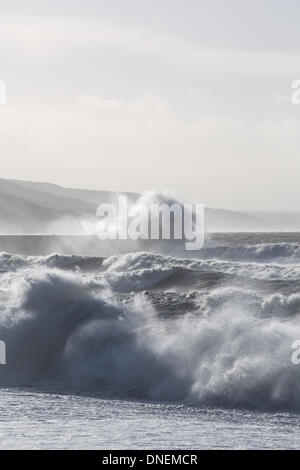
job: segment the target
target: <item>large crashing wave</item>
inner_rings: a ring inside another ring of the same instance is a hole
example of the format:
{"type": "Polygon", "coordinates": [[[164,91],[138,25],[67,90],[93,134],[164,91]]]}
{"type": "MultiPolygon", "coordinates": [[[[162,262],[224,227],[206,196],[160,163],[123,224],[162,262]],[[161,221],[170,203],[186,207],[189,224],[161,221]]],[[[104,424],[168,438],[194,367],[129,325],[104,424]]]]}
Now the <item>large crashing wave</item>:
{"type": "Polygon", "coordinates": [[[292,342],[300,337],[300,293],[275,292],[237,285],[236,280],[230,278],[199,289],[196,284],[187,291],[191,270],[201,277],[201,260],[174,260],[161,256],[141,253],[115,257],[105,260],[71,257],[22,258],[2,255],[2,265],[0,299],[0,338],[7,343],[7,365],[0,367],[1,386],[44,386],[96,393],[107,391],[125,395],[144,397],[154,400],[178,401],[199,406],[255,407],[261,409],[300,410],[300,368],[291,363],[292,342]],[[182,306],[181,315],[172,315],[170,295],[175,295],[175,303],[182,306]],[[178,270],[183,270],[182,290],[177,280],[176,289],[171,286],[178,270]],[[184,305],[192,298],[194,306],[193,310],[185,309],[184,305]],[[159,311],[164,305],[171,315],[166,317],[159,311]],[[167,280],[172,281],[168,288],[164,287],[167,280]],[[160,302],[155,303],[156,295],[160,302]]]}

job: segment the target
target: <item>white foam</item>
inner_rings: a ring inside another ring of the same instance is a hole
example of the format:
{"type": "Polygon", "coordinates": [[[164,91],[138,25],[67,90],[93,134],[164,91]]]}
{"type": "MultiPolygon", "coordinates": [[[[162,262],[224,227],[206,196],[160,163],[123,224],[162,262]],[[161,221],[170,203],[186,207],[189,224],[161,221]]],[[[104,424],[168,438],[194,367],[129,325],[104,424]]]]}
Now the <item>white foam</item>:
{"type": "Polygon", "coordinates": [[[66,385],[75,390],[81,389],[97,392],[105,390],[142,395],[154,400],[176,400],[198,405],[253,406],[260,408],[300,409],[300,369],[291,364],[291,343],[300,337],[299,310],[299,295],[259,295],[248,290],[225,286],[199,295],[198,312],[169,321],[161,320],[143,295],[136,295],[133,304],[121,305],[112,294],[100,289],[91,291],[93,276],[84,276],[79,273],[68,273],[54,269],[36,268],[16,275],[6,284],[0,297],[0,337],[7,343],[7,366],[0,368],[1,385],[25,385],[43,383],[60,388],[66,385]]]}

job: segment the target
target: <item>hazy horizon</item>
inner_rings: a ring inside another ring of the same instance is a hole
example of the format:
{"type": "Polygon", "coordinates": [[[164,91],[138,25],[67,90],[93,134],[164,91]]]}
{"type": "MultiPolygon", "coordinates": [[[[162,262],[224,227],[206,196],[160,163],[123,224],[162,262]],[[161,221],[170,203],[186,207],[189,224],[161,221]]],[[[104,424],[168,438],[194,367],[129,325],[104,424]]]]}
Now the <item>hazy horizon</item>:
{"type": "MultiPolygon", "coordinates": [[[[114,189],[110,189],[102,190],[101,188],[93,187],[89,188],[76,186],[76,187],[63,184],[56,183],[52,181],[40,180],[31,180],[11,178],[0,178],[0,182],[2,180],[7,181],[29,183],[38,184],[53,185],[58,186],[64,189],[75,190],[95,191],[100,192],[114,193],[114,192],[122,194],[122,190],[114,189]]],[[[208,208],[217,209],[235,212],[250,213],[277,213],[279,212],[289,214],[296,214],[300,213],[300,208],[293,210],[267,209],[262,207],[260,208],[251,208],[253,209],[241,208],[237,210],[227,207],[229,208],[219,207],[213,207],[205,206],[208,208]]],[[[131,191],[123,191],[124,193],[136,193],[132,191],[131,191]]],[[[197,203],[197,200],[190,200],[190,202],[197,203]]],[[[151,190],[152,189],[146,189],[144,192],[151,190]]],[[[136,194],[143,194],[137,192],[136,194]]],[[[182,201],[186,201],[183,198],[182,201]]]]}

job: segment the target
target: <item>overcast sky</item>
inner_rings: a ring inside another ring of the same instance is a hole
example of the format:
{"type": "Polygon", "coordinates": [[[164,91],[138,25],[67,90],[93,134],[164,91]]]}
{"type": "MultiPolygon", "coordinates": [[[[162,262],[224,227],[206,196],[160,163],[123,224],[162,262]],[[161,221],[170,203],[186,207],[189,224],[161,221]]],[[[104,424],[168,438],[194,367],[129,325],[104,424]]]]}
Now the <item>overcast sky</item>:
{"type": "Polygon", "coordinates": [[[2,177],[54,182],[67,186],[126,191],[166,188],[180,192],[186,200],[195,200],[208,206],[238,209],[300,209],[300,107],[291,103],[291,83],[300,77],[300,0],[26,0],[0,0],[0,80],[6,81],[8,94],[7,106],[0,106],[0,160],[2,177]]]}

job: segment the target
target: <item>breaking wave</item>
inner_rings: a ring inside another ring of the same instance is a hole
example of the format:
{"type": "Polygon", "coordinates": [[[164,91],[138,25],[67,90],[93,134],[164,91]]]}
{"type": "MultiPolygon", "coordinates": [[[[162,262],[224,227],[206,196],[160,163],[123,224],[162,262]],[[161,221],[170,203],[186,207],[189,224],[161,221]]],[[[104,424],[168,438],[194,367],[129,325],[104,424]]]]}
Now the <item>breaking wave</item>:
{"type": "Polygon", "coordinates": [[[282,258],[296,260],[297,247],[274,247],[236,247],[229,250],[231,261],[225,261],[224,248],[212,248],[214,255],[211,259],[176,259],[148,253],[135,253],[114,256],[109,259],[54,255],[43,257],[25,257],[2,254],[0,258],[0,338],[7,344],[7,365],[0,368],[1,386],[47,386],[62,390],[87,391],[97,394],[107,392],[147,398],[153,400],[178,401],[199,406],[253,407],[259,409],[279,409],[300,411],[300,368],[291,363],[293,341],[300,338],[300,293],[297,275],[300,265],[281,262],[282,258]],[[241,257],[243,249],[244,259],[251,257],[251,262],[235,262],[237,251],[241,257]],[[261,259],[270,260],[270,264],[263,264],[261,259]]]}

